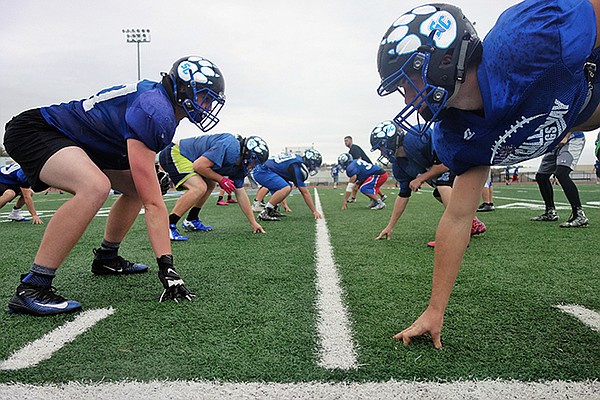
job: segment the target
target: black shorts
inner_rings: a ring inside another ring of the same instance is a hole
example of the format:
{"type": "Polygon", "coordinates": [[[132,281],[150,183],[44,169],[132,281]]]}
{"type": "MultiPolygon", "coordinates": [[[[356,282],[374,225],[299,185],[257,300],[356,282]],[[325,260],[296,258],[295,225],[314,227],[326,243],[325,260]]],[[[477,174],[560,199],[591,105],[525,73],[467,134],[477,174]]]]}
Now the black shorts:
{"type": "Polygon", "coordinates": [[[447,186],[452,187],[456,176],[453,172],[449,171],[448,171],[437,177],[433,182],[433,186],[436,187],[443,186],[447,186]]]}
{"type": "Polygon", "coordinates": [[[13,186],[2,183],[0,183],[0,196],[4,194],[7,190],[13,190],[15,193],[15,197],[19,196],[21,193],[21,188],[18,186],[13,186]]]}
{"type": "Polygon", "coordinates": [[[12,118],[6,125],[4,139],[4,146],[9,155],[18,163],[19,163],[29,182],[33,191],[38,192],[46,189],[50,186],[45,184],[39,177],[41,170],[49,158],[62,148],[78,145],[68,138],[57,129],[50,125],[43,117],[39,109],[33,109],[24,112],[12,118]]]}

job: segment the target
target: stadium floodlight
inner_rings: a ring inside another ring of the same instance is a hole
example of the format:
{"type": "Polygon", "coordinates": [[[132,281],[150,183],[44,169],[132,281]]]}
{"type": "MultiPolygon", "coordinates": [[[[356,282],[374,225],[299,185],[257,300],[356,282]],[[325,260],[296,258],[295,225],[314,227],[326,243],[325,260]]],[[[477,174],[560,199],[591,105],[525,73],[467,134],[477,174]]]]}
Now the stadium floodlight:
{"type": "Polygon", "coordinates": [[[137,47],[137,58],[138,78],[138,82],[140,79],[140,43],[149,43],[151,40],[150,33],[150,29],[122,29],[122,33],[126,35],[127,43],[136,43],[137,47]]]}

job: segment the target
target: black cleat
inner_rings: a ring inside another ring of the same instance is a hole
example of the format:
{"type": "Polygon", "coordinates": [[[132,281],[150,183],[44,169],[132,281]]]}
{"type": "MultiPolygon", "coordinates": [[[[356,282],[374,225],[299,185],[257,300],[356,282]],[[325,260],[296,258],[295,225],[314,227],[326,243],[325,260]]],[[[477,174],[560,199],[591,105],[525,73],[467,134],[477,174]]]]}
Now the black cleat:
{"type": "Polygon", "coordinates": [[[99,275],[113,275],[130,274],[143,273],[148,271],[148,266],[143,264],[133,263],[119,256],[108,258],[104,258],[108,252],[99,248],[93,250],[95,257],[92,264],[92,273],[99,275]]]}

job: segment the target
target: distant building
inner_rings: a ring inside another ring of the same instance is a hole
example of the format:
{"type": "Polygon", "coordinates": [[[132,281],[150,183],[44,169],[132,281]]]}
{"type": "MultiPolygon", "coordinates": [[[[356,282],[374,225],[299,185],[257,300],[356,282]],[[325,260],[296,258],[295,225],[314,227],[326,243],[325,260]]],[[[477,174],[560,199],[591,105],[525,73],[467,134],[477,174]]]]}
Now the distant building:
{"type": "Polygon", "coordinates": [[[286,147],[284,148],[284,152],[288,154],[296,154],[303,155],[305,151],[312,148],[312,146],[306,146],[302,147],[286,147]]]}

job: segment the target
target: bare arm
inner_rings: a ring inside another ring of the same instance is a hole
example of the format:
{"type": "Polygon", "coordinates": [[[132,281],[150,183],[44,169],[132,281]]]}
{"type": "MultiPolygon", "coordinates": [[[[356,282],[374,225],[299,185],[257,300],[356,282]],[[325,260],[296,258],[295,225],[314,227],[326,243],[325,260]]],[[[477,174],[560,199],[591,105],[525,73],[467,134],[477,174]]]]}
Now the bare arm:
{"type": "Polygon", "coordinates": [[[418,191],[418,190],[425,181],[436,178],[449,170],[445,165],[441,164],[437,164],[432,166],[431,168],[411,181],[409,185],[410,189],[414,192],[418,191]]]}
{"type": "Polygon", "coordinates": [[[140,141],[133,139],[127,139],[127,145],[132,177],[145,210],[145,219],[150,242],[156,257],[159,258],[163,255],[172,254],[168,230],[168,215],[166,206],[163,200],[154,164],[156,154],[148,148],[140,141]]]}
{"type": "Polygon", "coordinates": [[[322,215],[318,212],[314,204],[313,200],[309,191],[306,187],[300,187],[298,188],[305,202],[313,214],[313,215],[316,219],[321,219],[322,215]]]}
{"type": "Polygon", "coordinates": [[[409,201],[409,197],[403,197],[397,196],[394,204],[394,208],[388,224],[382,231],[376,239],[377,240],[384,238],[387,238],[387,240],[391,240],[391,235],[397,222],[403,213],[409,201]]]}
{"type": "Polygon", "coordinates": [[[343,210],[347,209],[347,202],[353,190],[356,183],[357,177],[357,175],[354,175],[348,179],[348,185],[344,194],[344,198],[343,202],[342,209],[343,210]]]}
{"type": "Polygon", "coordinates": [[[469,242],[470,227],[478,205],[482,188],[488,175],[489,167],[485,166],[480,166],[472,168],[455,179],[450,200],[438,226],[436,240],[432,288],[429,306],[417,320],[409,327],[394,336],[395,340],[402,340],[407,346],[412,338],[430,332],[435,348],[442,348],[441,332],[445,310],[466,249],[469,242]]]}
{"type": "Polygon", "coordinates": [[[242,211],[250,223],[251,226],[254,233],[260,232],[261,233],[265,233],[265,232],[261,225],[257,223],[253,213],[249,198],[244,188],[236,188],[235,192],[238,203],[242,211]]]}
{"type": "Polygon", "coordinates": [[[201,156],[193,162],[193,167],[195,172],[204,177],[212,180],[218,183],[223,179],[223,176],[213,170],[214,163],[209,159],[203,156],[201,156]]]}
{"type": "Polygon", "coordinates": [[[28,210],[32,216],[32,224],[44,224],[37,214],[34,204],[32,196],[33,196],[33,191],[28,188],[21,188],[21,194],[24,202],[28,210]]]}

